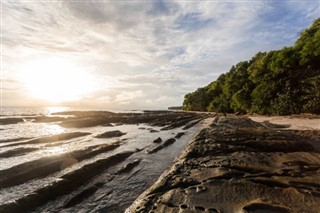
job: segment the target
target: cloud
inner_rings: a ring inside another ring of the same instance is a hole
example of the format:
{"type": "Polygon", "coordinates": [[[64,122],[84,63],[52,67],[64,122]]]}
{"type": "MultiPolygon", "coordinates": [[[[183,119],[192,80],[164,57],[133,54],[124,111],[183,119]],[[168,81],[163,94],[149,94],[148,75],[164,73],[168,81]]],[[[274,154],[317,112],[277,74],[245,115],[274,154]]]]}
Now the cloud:
{"type": "MultiPolygon", "coordinates": [[[[108,103],[118,107],[142,107],[155,108],[163,104],[180,105],[183,99],[183,95],[209,83],[217,78],[220,74],[229,70],[232,65],[242,60],[248,60],[258,51],[265,51],[279,48],[293,44],[300,32],[312,22],[318,15],[320,11],[318,2],[314,1],[299,2],[295,1],[241,1],[237,2],[223,1],[178,1],[96,1],[8,2],[4,2],[2,11],[3,23],[3,36],[2,40],[4,72],[4,77],[16,79],[24,64],[30,61],[36,61],[42,57],[61,57],[76,65],[93,72],[100,89],[82,101],[96,103],[108,103]]],[[[15,96],[6,100],[7,104],[14,105],[15,96]]]]}
{"type": "Polygon", "coordinates": [[[138,91],[126,92],[121,92],[120,94],[116,95],[115,103],[116,102],[117,104],[117,102],[121,104],[129,104],[131,100],[132,101],[138,99],[136,98],[140,98],[144,95],[143,94],[142,90],[136,90],[138,91]]]}

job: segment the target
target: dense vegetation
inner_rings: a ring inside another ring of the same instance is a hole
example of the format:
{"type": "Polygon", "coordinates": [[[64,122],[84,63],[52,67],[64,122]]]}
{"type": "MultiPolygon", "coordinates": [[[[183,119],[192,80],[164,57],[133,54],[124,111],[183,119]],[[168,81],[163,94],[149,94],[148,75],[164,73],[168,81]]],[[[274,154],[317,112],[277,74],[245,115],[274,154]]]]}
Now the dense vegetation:
{"type": "Polygon", "coordinates": [[[273,114],[280,115],[302,113],[311,113],[320,114],[320,18],[314,21],[311,27],[302,32],[299,38],[292,47],[286,47],[280,50],[267,52],[259,52],[250,61],[243,61],[234,66],[225,74],[220,75],[217,80],[202,88],[199,88],[194,92],[185,95],[183,106],[184,110],[225,112],[229,113],[238,112],[246,112],[264,114],[273,114]]]}

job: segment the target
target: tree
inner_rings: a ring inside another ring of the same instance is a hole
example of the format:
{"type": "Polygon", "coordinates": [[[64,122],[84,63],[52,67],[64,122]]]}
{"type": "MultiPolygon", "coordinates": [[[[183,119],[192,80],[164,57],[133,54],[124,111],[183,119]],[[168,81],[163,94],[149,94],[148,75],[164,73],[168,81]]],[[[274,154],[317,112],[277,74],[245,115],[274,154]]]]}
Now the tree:
{"type": "Polygon", "coordinates": [[[249,61],[243,61],[234,66],[226,73],[219,76],[217,80],[204,87],[186,95],[183,105],[185,110],[197,110],[223,112],[235,112],[240,111],[253,112],[263,114],[276,114],[278,115],[300,113],[304,112],[320,114],[320,18],[315,20],[311,27],[305,30],[297,41],[293,47],[285,47],[280,50],[267,52],[259,52],[249,61]]]}

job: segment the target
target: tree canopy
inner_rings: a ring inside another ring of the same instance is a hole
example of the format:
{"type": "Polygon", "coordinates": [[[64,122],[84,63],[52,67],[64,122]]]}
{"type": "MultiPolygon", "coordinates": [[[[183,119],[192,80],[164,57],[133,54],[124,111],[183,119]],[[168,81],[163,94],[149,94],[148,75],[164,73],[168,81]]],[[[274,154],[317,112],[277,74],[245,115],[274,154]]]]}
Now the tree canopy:
{"type": "Polygon", "coordinates": [[[246,112],[263,114],[281,115],[303,113],[309,113],[320,114],[320,18],[317,18],[310,27],[303,32],[292,47],[285,47],[281,50],[266,52],[259,52],[248,61],[243,61],[231,67],[230,71],[219,76],[218,79],[212,82],[208,85],[188,94],[184,96],[183,110],[225,112],[229,113],[238,112],[246,112]]]}

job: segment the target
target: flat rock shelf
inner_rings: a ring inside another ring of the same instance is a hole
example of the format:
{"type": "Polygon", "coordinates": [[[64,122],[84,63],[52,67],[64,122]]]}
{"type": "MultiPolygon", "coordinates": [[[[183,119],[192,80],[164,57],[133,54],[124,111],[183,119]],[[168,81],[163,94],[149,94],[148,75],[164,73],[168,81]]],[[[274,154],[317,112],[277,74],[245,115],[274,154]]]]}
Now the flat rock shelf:
{"type": "Polygon", "coordinates": [[[57,212],[71,213],[76,212],[104,212],[113,213],[124,212],[134,201],[137,197],[152,185],[171,165],[186,145],[202,129],[212,123],[215,114],[171,111],[149,111],[129,113],[116,113],[104,111],[65,111],[67,112],[54,113],[48,116],[39,115],[25,116],[21,114],[22,120],[1,120],[3,127],[0,143],[0,213],[48,212],[52,213],[57,212]]]}
{"type": "Polygon", "coordinates": [[[213,124],[199,133],[193,142],[188,144],[183,153],[173,166],[162,175],[157,182],[141,195],[126,211],[127,213],[136,212],[185,212],[216,212],[231,213],[238,212],[244,213],[263,212],[278,213],[305,212],[316,213],[320,212],[320,154],[319,150],[320,138],[319,130],[289,130],[284,126],[273,125],[256,122],[244,116],[221,116],[216,118],[213,124]]]}

